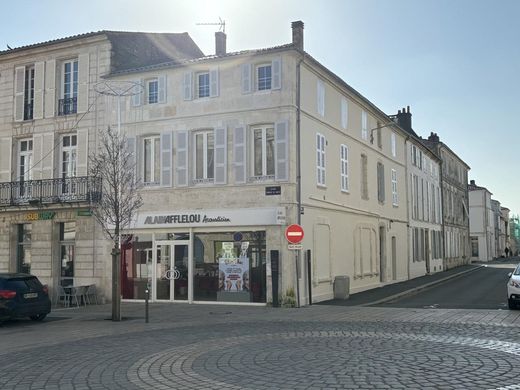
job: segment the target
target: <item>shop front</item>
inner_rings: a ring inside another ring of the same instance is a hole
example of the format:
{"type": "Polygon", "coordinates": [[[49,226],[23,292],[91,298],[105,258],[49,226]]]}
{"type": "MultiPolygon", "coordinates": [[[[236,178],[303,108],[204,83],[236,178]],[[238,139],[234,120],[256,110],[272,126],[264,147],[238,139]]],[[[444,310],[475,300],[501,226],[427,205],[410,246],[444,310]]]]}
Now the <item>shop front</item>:
{"type": "Polygon", "coordinates": [[[147,288],[151,302],[205,302],[252,303],[265,304],[267,300],[267,257],[268,249],[278,249],[279,242],[271,242],[267,240],[268,232],[273,229],[281,230],[279,226],[285,223],[285,208],[256,208],[252,209],[231,209],[196,211],[139,213],[131,232],[124,241],[121,266],[123,299],[138,300],[145,300],[147,288]]]}

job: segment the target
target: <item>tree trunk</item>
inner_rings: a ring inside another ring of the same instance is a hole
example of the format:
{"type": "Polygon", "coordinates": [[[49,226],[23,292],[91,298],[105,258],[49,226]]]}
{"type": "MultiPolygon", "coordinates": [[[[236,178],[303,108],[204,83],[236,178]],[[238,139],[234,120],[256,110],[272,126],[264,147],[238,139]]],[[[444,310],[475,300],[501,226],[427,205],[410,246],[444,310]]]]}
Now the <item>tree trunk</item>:
{"type": "Polygon", "coordinates": [[[121,290],[120,283],[121,285],[120,274],[120,251],[117,245],[112,250],[112,313],[112,321],[121,321],[121,290]]]}

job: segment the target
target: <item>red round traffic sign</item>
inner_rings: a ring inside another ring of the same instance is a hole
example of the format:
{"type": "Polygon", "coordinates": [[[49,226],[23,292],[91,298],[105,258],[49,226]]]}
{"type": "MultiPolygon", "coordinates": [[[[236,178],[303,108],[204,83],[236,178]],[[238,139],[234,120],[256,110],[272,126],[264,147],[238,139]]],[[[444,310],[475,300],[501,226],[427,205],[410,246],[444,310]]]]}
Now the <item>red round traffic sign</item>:
{"type": "Polygon", "coordinates": [[[303,239],[304,235],[304,231],[302,227],[300,225],[296,224],[292,224],[286,228],[285,235],[286,238],[288,242],[292,244],[296,244],[300,243],[303,239]]]}

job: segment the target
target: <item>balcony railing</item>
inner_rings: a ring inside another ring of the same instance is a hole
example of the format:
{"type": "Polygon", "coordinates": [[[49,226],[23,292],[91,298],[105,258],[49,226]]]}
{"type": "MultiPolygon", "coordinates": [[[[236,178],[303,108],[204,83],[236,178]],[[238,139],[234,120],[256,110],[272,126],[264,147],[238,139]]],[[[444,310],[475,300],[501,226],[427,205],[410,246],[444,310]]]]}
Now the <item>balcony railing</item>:
{"type": "Polygon", "coordinates": [[[77,113],[77,98],[75,97],[73,98],[59,99],[58,103],[58,116],[73,114],[77,113]]]}
{"type": "Polygon", "coordinates": [[[80,202],[96,203],[100,200],[102,191],[102,184],[100,178],[92,177],[71,177],[69,178],[50,179],[10,182],[0,183],[0,206],[20,206],[27,205],[36,206],[42,204],[69,203],[80,202]]]}

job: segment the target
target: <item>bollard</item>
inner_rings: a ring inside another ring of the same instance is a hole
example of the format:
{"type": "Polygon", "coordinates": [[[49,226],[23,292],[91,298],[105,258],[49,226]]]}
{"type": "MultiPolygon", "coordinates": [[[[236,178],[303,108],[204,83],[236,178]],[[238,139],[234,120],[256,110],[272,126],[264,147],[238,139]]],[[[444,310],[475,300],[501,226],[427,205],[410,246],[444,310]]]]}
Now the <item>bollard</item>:
{"type": "Polygon", "coordinates": [[[148,287],[145,291],[145,323],[149,323],[149,290],[148,287]]]}

